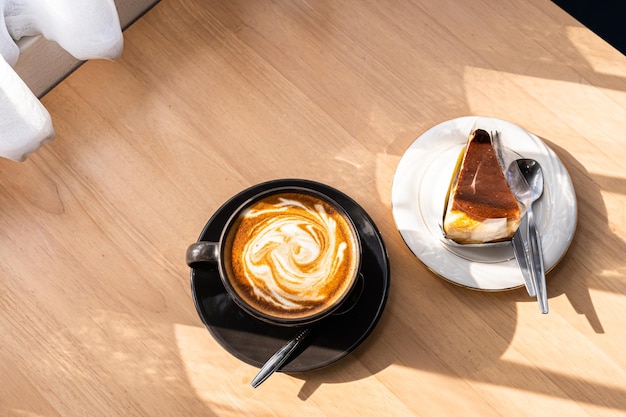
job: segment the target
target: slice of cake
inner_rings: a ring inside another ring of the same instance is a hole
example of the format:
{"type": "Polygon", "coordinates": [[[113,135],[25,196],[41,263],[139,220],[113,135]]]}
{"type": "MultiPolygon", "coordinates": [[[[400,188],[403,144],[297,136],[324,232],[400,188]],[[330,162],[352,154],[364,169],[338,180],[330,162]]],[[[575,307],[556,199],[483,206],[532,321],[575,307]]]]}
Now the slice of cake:
{"type": "Polygon", "coordinates": [[[511,239],[519,224],[521,212],[517,200],[510,190],[502,169],[498,151],[495,146],[489,133],[481,129],[476,129],[470,134],[466,147],[459,157],[459,161],[452,179],[445,207],[443,230],[446,238],[461,244],[472,244],[496,242],[511,239]]]}

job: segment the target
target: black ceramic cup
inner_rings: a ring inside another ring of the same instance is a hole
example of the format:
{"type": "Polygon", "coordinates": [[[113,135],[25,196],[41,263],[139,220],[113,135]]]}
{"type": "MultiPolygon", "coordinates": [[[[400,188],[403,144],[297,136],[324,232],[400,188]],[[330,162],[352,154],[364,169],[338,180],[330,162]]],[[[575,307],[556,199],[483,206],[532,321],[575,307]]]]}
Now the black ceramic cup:
{"type": "Polygon", "coordinates": [[[186,262],[191,268],[217,270],[222,283],[232,300],[251,316],[269,323],[284,326],[308,325],[332,314],[346,301],[358,280],[361,263],[361,245],[358,231],[349,215],[341,205],[321,192],[300,186],[281,186],[258,193],[239,206],[232,214],[223,228],[219,241],[198,241],[187,247],[186,262]]]}

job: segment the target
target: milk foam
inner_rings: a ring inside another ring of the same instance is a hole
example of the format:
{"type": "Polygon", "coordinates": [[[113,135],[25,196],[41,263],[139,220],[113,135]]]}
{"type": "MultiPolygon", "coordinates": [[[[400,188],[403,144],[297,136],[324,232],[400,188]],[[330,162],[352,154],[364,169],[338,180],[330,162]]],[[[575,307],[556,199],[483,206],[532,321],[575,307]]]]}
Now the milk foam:
{"type": "Polygon", "coordinates": [[[321,203],[309,206],[298,200],[281,197],[273,204],[263,204],[248,211],[243,222],[249,221],[253,226],[250,230],[243,250],[241,260],[246,279],[255,296],[266,304],[273,305],[283,310],[300,310],[313,303],[325,302],[329,296],[329,292],[341,284],[333,283],[334,280],[344,280],[341,270],[347,268],[344,264],[349,249],[345,234],[332,216],[321,203]]]}

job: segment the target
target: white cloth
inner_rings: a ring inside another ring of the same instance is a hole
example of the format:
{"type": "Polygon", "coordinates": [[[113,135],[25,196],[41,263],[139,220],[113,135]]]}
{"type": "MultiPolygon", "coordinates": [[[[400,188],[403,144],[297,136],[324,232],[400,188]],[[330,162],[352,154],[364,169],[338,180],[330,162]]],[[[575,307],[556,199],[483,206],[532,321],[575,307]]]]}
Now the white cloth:
{"type": "Polygon", "coordinates": [[[55,41],[65,50],[79,60],[96,59],[117,59],[122,53],[123,39],[118,15],[113,0],[0,0],[0,157],[21,161],[44,144],[53,139],[54,133],[50,115],[12,68],[19,58],[19,49],[15,42],[25,36],[42,35],[48,39],[55,41]]]}

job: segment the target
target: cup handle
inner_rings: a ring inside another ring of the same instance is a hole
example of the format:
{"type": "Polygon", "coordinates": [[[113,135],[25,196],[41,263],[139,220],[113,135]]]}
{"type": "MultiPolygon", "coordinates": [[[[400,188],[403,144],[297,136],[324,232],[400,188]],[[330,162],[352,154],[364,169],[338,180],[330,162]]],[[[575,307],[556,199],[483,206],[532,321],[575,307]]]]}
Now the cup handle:
{"type": "Polygon", "coordinates": [[[201,241],[192,244],[187,248],[186,257],[186,262],[189,267],[200,269],[215,269],[219,260],[219,244],[215,242],[201,241]]]}

